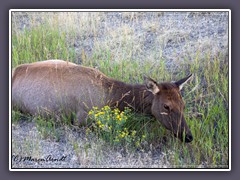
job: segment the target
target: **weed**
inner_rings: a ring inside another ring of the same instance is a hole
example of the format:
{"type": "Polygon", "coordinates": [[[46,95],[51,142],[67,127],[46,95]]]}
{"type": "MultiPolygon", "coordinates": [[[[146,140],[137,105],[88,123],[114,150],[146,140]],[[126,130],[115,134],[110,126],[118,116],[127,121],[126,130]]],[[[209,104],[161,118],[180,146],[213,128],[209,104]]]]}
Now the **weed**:
{"type": "Polygon", "coordinates": [[[52,119],[45,119],[39,116],[36,119],[35,117],[35,122],[37,126],[38,131],[40,132],[44,139],[50,138],[51,139],[58,141],[60,140],[60,135],[61,135],[60,131],[57,126],[55,121],[52,119]]]}
{"type": "Polygon", "coordinates": [[[137,136],[137,131],[133,129],[129,130],[129,127],[126,126],[128,120],[129,122],[129,116],[131,112],[130,108],[125,108],[125,110],[121,112],[117,108],[112,110],[109,106],[105,106],[99,110],[96,106],[94,109],[90,111],[89,112],[89,118],[90,126],[99,138],[101,138],[110,143],[110,145],[122,145],[133,144],[137,147],[139,147],[141,142],[147,137],[143,134],[141,137],[137,136]]]}

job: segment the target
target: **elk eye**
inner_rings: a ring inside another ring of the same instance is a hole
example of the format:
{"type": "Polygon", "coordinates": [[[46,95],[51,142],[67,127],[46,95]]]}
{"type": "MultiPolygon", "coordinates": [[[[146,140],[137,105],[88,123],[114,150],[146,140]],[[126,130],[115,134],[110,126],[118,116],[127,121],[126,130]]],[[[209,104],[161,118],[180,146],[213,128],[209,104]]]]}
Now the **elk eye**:
{"type": "Polygon", "coordinates": [[[164,105],[164,110],[165,108],[168,112],[170,110],[169,106],[165,104],[164,105]]]}

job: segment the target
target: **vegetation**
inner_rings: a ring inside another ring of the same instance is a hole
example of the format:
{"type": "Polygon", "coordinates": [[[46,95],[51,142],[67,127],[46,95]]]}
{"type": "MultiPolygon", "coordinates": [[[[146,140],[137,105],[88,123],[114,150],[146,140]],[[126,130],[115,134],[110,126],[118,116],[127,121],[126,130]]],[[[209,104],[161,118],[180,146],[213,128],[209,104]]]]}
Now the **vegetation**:
{"type": "MultiPolygon", "coordinates": [[[[124,145],[128,146],[129,144],[133,144],[137,147],[139,147],[141,142],[143,142],[146,137],[142,130],[142,133],[138,127],[138,132],[127,125],[128,118],[132,116],[130,109],[128,108],[121,112],[117,109],[111,110],[109,106],[105,106],[100,110],[99,111],[97,107],[93,107],[95,108],[89,112],[90,117],[90,121],[89,126],[92,127],[95,132],[97,136],[105,140],[111,144],[109,145],[124,145]]],[[[88,128],[87,131],[90,131],[90,128],[88,128]]]]}
{"type": "MultiPolygon", "coordinates": [[[[228,77],[229,69],[229,65],[224,53],[212,54],[211,50],[202,52],[200,50],[190,56],[186,54],[184,61],[175,61],[177,68],[171,69],[164,58],[156,60],[152,56],[140,61],[135,58],[137,49],[131,49],[135,45],[141,48],[141,42],[133,42],[134,38],[130,27],[121,26],[126,29],[116,29],[116,34],[110,33],[111,43],[121,42],[122,46],[118,53],[107,41],[103,41],[101,47],[96,41],[90,56],[84,49],[74,49],[74,39],[82,40],[90,34],[97,38],[99,32],[96,30],[100,27],[99,23],[105,17],[92,14],[81,18],[88,17],[91,19],[81,19],[86,21],[90,21],[86,27],[82,25],[78,28],[72,25],[67,29],[61,26],[61,20],[57,19],[57,15],[48,17],[41,19],[44,23],[36,24],[30,24],[32,28],[26,28],[20,31],[13,23],[12,34],[12,69],[20,64],[50,59],[62,59],[74,62],[80,55],[82,65],[94,67],[111,77],[125,82],[134,83],[143,83],[143,74],[146,74],[159,81],[166,81],[177,80],[185,76],[190,73],[194,74],[193,80],[189,84],[185,86],[182,94],[186,103],[185,114],[185,118],[192,132],[194,139],[191,143],[185,144],[176,139],[157,122],[153,119],[136,114],[128,109],[122,112],[110,109],[106,106],[102,109],[94,109],[90,112],[92,124],[88,127],[87,132],[94,133],[112,145],[128,146],[132,145],[139,149],[144,148],[160,149],[161,152],[172,167],[195,168],[201,167],[214,168],[228,168],[229,154],[229,89],[229,81],[228,77]],[[122,31],[122,37],[117,36],[118,31],[122,31]]],[[[56,128],[54,123],[39,118],[36,120],[39,131],[45,134],[45,139],[53,132],[55,141],[59,139],[60,135],[54,131],[56,128]]],[[[15,124],[20,117],[18,112],[12,111],[12,120],[15,124]]],[[[154,55],[159,53],[156,49],[152,49],[154,55]]],[[[150,31],[156,31],[156,28],[151,26],[150,31]]],[[[74,16],[68,14],[65,18],[74,16]]],[[[124,18],[130,18],[133,16],[127,16],[124,18]]],[[[78,147],[75,143],[74,147],[78,147]]]]}

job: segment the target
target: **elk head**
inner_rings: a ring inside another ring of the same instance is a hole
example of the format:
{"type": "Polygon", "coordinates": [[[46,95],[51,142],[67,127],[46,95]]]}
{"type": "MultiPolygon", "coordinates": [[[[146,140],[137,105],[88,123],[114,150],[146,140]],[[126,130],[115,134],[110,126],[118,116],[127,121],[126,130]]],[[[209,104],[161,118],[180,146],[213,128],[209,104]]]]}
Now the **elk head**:
{"type": "Polygon", "coordinates": [[[176,82],[170,82],[172,83],[167,82],[161,83],[158,84],[155,80],[151,79],[152,78],[145,77],[145,82],[147,90],[151,92],[154,96],[152,103],[151,112],[154,117],[163,124],[164,127],[173,132],[175,136],[179,138],[181,141],[190,142],[194,139],[191,132],[185,120],[184,115],[184,109],[185,105],[181,95],[180,92],[183,87],[185,83],[187,83],[192,76],[193,75],[190,75],[176,82]]]}

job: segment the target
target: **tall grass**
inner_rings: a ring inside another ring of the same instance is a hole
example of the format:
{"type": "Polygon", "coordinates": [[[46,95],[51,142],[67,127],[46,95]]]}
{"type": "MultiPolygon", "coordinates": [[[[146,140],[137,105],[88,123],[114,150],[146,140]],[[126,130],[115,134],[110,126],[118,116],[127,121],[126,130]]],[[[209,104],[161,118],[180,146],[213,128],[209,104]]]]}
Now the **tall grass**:
{"type": "Polygon", "coordinates": [[[43,29],[42,26],[38,26],[29,30],[24,29],[22,32],[12,32],[12,63],[13,67],[14,67],[20,64],[27,63],[44,60],[51,59],[63,59],[67,60],[71,59],[75,59],[75,54],[74,50],[68,47],[66,40],[66,33],[62,32],[55,28],[49,24],[45,24],[43,29]]]}
{"type": "MultiPolygon", "coordinates": [[[[227,168],[229,159],[229,123],[228,114],[229,110],[228,101],[229,103],[228,88],[229,84],[228,79],[229,64],[225,59],[225,55],[220,53],[214,55],[210,50],[204,53],[200,52],[191,55],[191,59],[186,55],[184,61],[176,61],[177,65],[174,72],[168,68],[166,59],[157,60],[153,59],[139,61],[127,55],[124,58],[116,60],[114,52],[108,44],[96,47],[91,56],[87,55],[84,49],[75,51],[73,45],[67,37],[78,38],[78,32],[74,31],[70,35],[60,29],[60,23],[47,24],[34,26],[29,29],[25,29],[21,31],[12,30],[12,65],[15,67],[20,64],[50,59],[62,59],[74,62],[77,57],[77,54],[81,56],[81,64],[87,66],[95,67],[110,77],[130,83],[143,83],[143,75],[146,74],[159,81],[166,81],[177,80],[185,76],[190,73],[194,74],[193,79],[189,84],[185,86],[182,94],[186,103],[185,114],[185,118],[192,132],[194,139],[190,144],[185,144],[173,137],[157,122],[152,119],[146,121],[146,117],[142,116],[131,117],[128,126],[137,129],[143,129],[148,138],[150,144],[156,148],[159,147],[162,154],[167,154],[166,158],[170,162],[173,167],[199,168],[203,167],[214,168],[227,168]],[[165,142],[160,136],[168,136],[165,142]]],[[[132,54],[132,49],[126,44],[128,39],[123,39],[126,45],[124,49],[124,54],[132,54]]],[[[97,24],[92,31],[96,33],[97,24]]],[[[14,119],[19,117],[15,112],[14,119]]],[[[157,54],[160,52],[153,51],[157,54]]],[[[128,38],[129,36],[122,37],[128,38]]]]}

